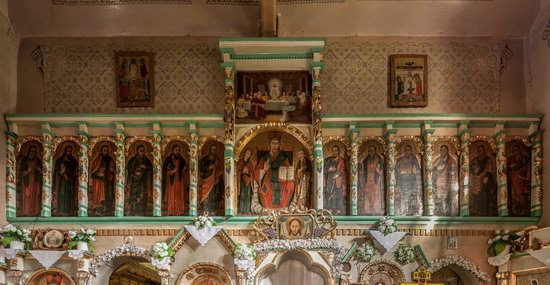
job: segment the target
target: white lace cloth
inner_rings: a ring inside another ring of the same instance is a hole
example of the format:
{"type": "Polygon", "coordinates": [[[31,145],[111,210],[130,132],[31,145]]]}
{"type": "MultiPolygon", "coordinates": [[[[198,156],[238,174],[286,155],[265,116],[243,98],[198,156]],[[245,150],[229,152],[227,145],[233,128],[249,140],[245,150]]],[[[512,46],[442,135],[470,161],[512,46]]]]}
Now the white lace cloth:
{"type": "Polygon", "coordinates": [[[68,250],[68,256],[73,259],[76,260],[77,260],[84,257],[85,250],[80,250],[76,249],[78,250],[68,250]]]}
{"type": "Polygon", "coordinates": [[[529,254],[538,260],[545,265],[550,268],[550,248],[544,248],[542,249],[533,251],[531,250],[527,251],[529,254]]]}
{"type": "Polygon", "coordinates": [[[223,228],[218,226],[206,227],[200,229],[195,226],[184,226],[187,231],[203,246],[219,232],[219,231],[223,228]]]}
{"type": "Polygon", "coordinates": [[[370,233],[375,240],[381,245],[383,246],[386,251],[389,251],[408,233],[404,232],[396,232],[386,235],[386,236],[381,232],[377,230],[370,230],[370,233]]]}
{"type": "Polygon", "coordinates": [[[0,258],[11,259],[15,258],[18,252],[22,251],[22,250],[6,248],[4,249],[0,249],[0,258]]]}
{"type": "Polygon", "coordinates": [[[37,259],[39,263],[47,269],[48,269],[60,259],[63,254],[65,254],[65,251],[58,251],[38,250],[29,250],[29,252],[33,257],[37,259]]]}

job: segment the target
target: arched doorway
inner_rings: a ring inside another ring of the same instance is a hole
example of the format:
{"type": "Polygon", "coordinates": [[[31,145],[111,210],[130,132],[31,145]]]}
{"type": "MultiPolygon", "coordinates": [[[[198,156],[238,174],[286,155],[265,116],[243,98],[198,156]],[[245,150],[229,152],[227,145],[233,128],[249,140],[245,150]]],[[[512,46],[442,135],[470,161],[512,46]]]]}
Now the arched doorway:
{"type": "Polygon", "coordinates": [[[161,278],[158,273],[157,269],[148,261],[144,258],[128,257],[114,270],[109,279],[109,285],[161,285],[161,278]]]}
{"type": "Polygon", "coordinates": [[[445,267],[432,274],[432,277],[431,282],[434,283],[441,283],[445,285],[464,285],[464,283],[459,274],[458,274],[453,270],[451,268],[445,267]]]}
{"type": "Polygon", "coordinates": [[[279,258],[276,257],[273,263],[259,272],[258,285],[275,285],[282,284],[297,285],[304,284],[327,285],[332,284],[329,272],[320,264],[316,263],[308,253],[300,250],[294,250],[283,253],[279,258]]]}

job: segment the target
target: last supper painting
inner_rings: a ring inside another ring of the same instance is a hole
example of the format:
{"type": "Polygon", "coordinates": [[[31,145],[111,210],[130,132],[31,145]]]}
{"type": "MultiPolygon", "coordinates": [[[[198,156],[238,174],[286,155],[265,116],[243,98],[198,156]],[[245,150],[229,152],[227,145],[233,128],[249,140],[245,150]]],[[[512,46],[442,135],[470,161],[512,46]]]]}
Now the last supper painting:
{"type": "Polygon", "coordinates": [[[247,124],[253,123],[268,122],[311,123],[311,77],[308,71],[293,71],[259,72],[238,72],[236,78],[237,87],[236,104],[236,123],[247,124]]]}

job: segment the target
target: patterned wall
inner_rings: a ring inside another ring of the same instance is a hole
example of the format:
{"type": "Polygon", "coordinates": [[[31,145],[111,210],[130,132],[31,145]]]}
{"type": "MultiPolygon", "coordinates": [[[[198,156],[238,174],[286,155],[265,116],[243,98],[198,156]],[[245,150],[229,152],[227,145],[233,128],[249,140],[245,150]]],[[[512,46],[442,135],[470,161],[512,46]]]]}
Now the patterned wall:
{"type": "Polygon", "coordinates": [[[323,111],[327,114],[365,114],[371,112],[416,112],[420,110],[427,112],[499,113],[500,109],[499,82],[499,59],[502,47],[498,44],[483,40],[462,42],[435,40],[423,41],[385,40],[369,38],[328,38],[324,57],[326,64],[323,80],[323,111]],[[388,55],[393,54],[415,54],[413,53],[428,54],[428,108],[387,108],[388,70],[388,55]]]}
{"type": "MultiPolygon", "coordinates": [[[[168,41],[151,38],[153,40],[122,40],[118,39],[84,40],[35,40],[34,45],[39,42],[44,58],[44,78],[42,84],[45,112],[100,112],[105,113],[122,112],[153,113],[223,113],[223,80],[219,65],[220,57],[215,38],[176,38],[168,41]],[[120,109],[116,107],[115,93],[114,50],[144,50],[155,52],[155,79],[156,99],[155,108],[142,108],[120,109]]],[[[326,69],[323,75],[322,87],[323,109],[324,114],[358,114],[392,112],[440,112],[499,113],[502,109],[499,83],[502,70],[501,50],[505,47],[501,42],[483,39],[461,42],[443,38],[437,39],[412,40],[403,38],[397,40],[359,37],[355,38],[328,38],[325,53],[326,69]],[[428,53],[429,76],[428,85],[429,103],[427,108],[387,108],[388,55],[399,53],[428,53]]],[[[39,72],[35,69],[22,72],[39,72]]]]}
{"type": "Polygon", "coordinates": [[[133,43],[126,43],[66,44],[50,44],[42,45],[41,49],[44,55],[44,78],[43,82],[44,102],[44,108],[46,112],[66,112],[105,113],[126,112],[149,113],[223,113],[223,79],[219,63],[220,59],[216,40],[210,39],[199,42],[195,41],[180,41],[167,43],[156,41],[133,43]],[[155,108],[132,108],[120,109],[116,107],[115,91],[116,87],[114,61],[114,51],[133,51],[151,51],[155,53],[155,108]]]}
{"type": "Polygon", "coordinates": [[[541,273],[539,274],[532,274],[520,276],[517,277],[516,282],[517,285],[539,285],[550,284],[550,273],[541,273]]]}

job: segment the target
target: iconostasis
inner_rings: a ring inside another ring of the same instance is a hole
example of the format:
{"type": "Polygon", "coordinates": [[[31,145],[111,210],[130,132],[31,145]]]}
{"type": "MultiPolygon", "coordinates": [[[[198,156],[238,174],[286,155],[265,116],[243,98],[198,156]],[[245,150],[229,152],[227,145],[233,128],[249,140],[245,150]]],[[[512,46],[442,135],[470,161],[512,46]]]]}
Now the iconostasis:
{"type": "MultiPolygon", "coordinates": [[[[11,224],[2,230],[22,244],[7,242],[0,274],[14,284],[188,284],[192,285],[229,284],[494,284],[509,279],[506,267],[526,257],[539,274],[545,272],[526,251],[544,248],[544,241],[535,249],[531,235],[542,213],[542,134],[539,115],[437,114],[326,114],[322,112],[323,57],[324,39],[219,39],[225,98],[223,114],[78,114],[8,115],[7,218],[11,224]]],[[[393,58],[390,101],[393,107],[426,106],[428,56],[393,58]]],[[[153,55],[119,54],[121,73],[118,90],[125,104],[129,106],[136,95],[142,104],[154,104],[152,89],[153,55]],[[147,71],[144,78],[129,76],[142,65],[147,71]],[[148,57],[132,61],[132,56],[148,57]]]]}

